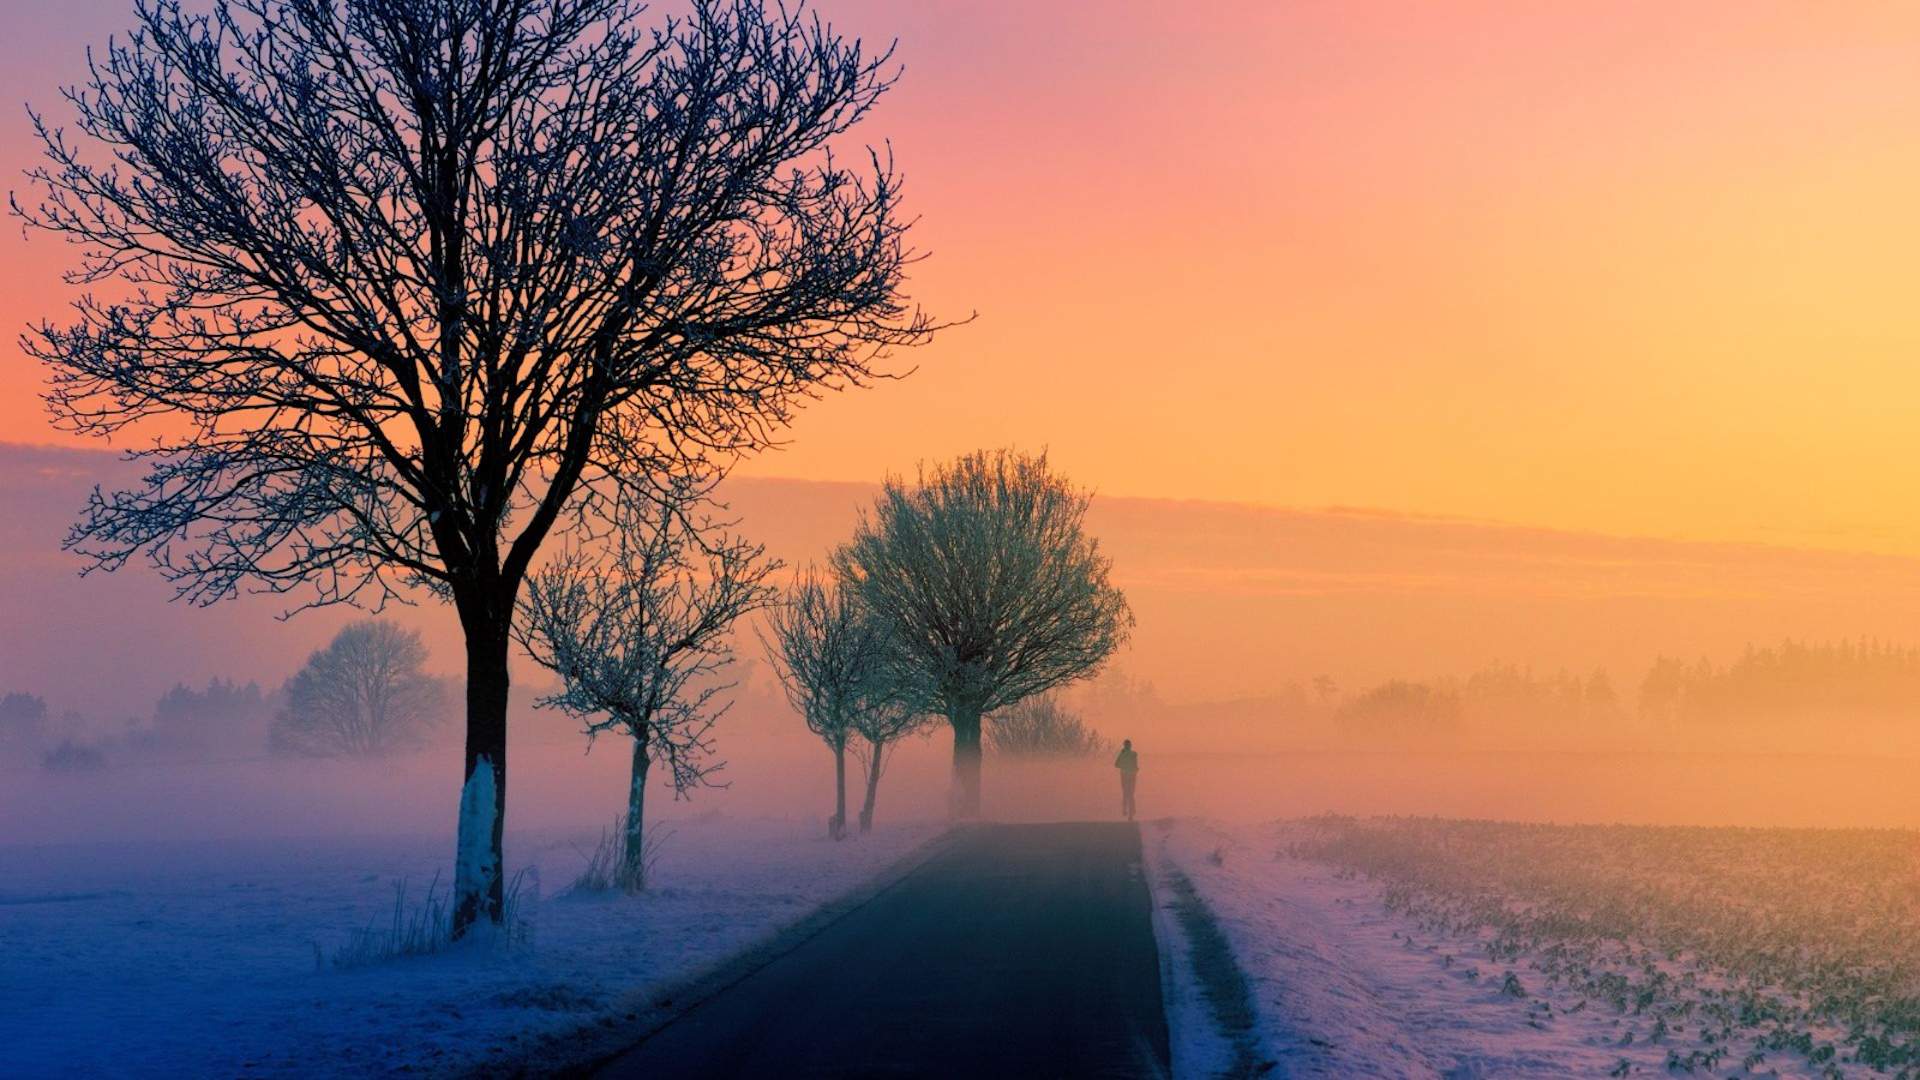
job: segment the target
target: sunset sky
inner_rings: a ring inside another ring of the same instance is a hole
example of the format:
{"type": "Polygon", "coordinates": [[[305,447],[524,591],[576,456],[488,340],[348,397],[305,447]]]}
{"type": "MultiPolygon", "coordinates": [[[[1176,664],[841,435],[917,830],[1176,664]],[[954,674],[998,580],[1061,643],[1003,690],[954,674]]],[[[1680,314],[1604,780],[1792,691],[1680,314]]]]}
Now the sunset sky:
{"type": "Polygon", "coordinates": [[[1920,1073],[1920,0],[0,0],[0,215],[0,350],[0,1080],[77,1075],[910,1073],[1020,1075],[1651,1075],[1670,1067],[1920,1073]],[[122,424],[113,443],[57,429],[34,350],[57,356],[67,423],[122,424]],[[48,211],[39,115],[67,161],[48,211]],[[876,53],[900,65],[899,81],[842,137],[870,101],[876,53]],[[110,53],[147,9],[163,43],[110,53]],[[91,254],[23,216],[107,236],[91,254]],[[709,474],[702,456],[779,442],[709,474]]]}
{"type": "MultiPolygon", "coordinates": [[[[1920,238],[1920,9],[1906,5],[1700,2],[1402,4],[1228,0],[1207,3],[822,0],[817,9],[870,39],[897,35],[907,76],[863,131],[895,146],[929,259],[916,270],[915,295],[941,316],[979,318],[906,359],[912,378],[817,405],[793,431],[790,449],[747,465],[751,475],[856,480],[981,445],[1047,446],[1065,470],[1104,493],[1306,506],[1361,506],[1622,534],[1920,553],[1920,305],[1909,295],[1920,238]]],[[[84,48],[126,23],[131,0],[67,0],[0,36],[0,163],[11,176],[35,160],[20,102],[62,113],[54,88],[81,75],[84,48]]],[[[14,227],[0,232],[0,325],[17,326],[61,310],[66,249],[14,227]]],[[[55,443],[35,395],[41,373],[8,341],[0,365],[0,440],[55,443]]]]}

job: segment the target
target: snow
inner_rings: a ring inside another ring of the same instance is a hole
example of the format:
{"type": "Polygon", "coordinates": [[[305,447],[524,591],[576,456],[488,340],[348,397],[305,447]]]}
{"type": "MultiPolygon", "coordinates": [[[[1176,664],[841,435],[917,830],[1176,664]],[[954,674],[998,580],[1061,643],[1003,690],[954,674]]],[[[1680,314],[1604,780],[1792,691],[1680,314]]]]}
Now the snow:
{"type": "Polygon", "coordinates": [[[1177,1080],[1228,1075],[1235,1056],[1235,1046],[1211,1016],[1195,968],[1192,943],[1180,929],[1172,911],[1167,860],[1154,858],[1152,845],[1147,846],[1147,859],[1153,897],[1153,926],[1160,953],[1163,1000],[1169,1032],[1172,1074],[1177,1080]]]}
{"type": "Polygon", "coordinates": [[[455,904],[464,903],[468,896],[482,897],[489,891],[495,876],[492,847],[496,805],[495,769],[490,757],[481,754],[476,760],[462,787],[457,823],[457,850],[455,870],[455,904]]]}
{"type": "Polygon", "coordinates": [[[0,1077],[183,1075],[356,1076],[402,1071],[455,1072],[504,1061],[550,1037],[605,1021],[620,1024],[644,999],[748,948],[882,873],[940,831],[934,824],[878,824],[873,835],[837,844],[826,840],[819,818],[737,817],[710,812],[666,821],[657,887],[638,897],[560,895],[582,866],[597,831],[559,828],[508,833],[508,867],[544,893],[529,906],[531,941],[503,949],[497,942],[359,968],[318,970],[315,963],[360,929],[391,919],[394,883],[404,881],[416,901],[452,855],[446,835],[51,842],[0,846],[0,1077]]]}
{"type": "MultiPolygon", "coordinates": [[[[1230,825],[1195,819],[1165,819],[1144,825],[1144,841],[1158,894],[1174,869],[1186,875],[1214,914],[1252,988],[1263,1060],[1278,1062],[1276,1077],[1522,1077],[1605,1076],[1625,1059],[1637,1073],[1664,1074],[1667,1050],[1641,1036],[1622,1046],[1631,1024],[1609,1010],[1573,1009],[1577,1000],[1544,997],[1523,982],[1530,969],[1469,956],[1470,941],[1448,942],[1387,911],[1376,888],[1361,880],[1341,879],[1332,868],[1287,856],[1288,824],[1230,825]],[[1515,970],[1527,997],[1501,992],[1506,971],[1515,970]]],[[[1176,1060],[1218,1061],[1219,1035],[1175,1023],[1176,1060]]],[[[1170,1015],[1206,1009],[1191,985],[1170,996],[1170,1015]]],[[[1175,1068],[1177,1076],[1203,1074],[1175,1068]]]]}

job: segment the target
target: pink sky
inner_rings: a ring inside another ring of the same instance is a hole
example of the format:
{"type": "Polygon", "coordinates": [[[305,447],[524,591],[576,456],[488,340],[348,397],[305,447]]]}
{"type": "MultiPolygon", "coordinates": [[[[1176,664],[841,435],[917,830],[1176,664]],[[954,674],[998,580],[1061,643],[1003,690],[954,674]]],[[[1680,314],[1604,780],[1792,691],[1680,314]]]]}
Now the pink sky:
{"type": "MultiPolygon", "coordinates": [[[[917,294],[942,315],[980,318],[911,358],[912,379],[826,402],[802,417],[787,451],[747,465],[749,474],[859,480],[980,445],[1048,446],[1063,467],[1105,493],[1302,505],[1362,505],[1624,533],[1920,552],[1913,431],[1920,420],[1920,308],[1906,295],[1910,253],[1920,248],[1919,8],[1785,3],[1207,3],[822,0],[819,10],[867,36],[898,36],[907,76],[864,133],[895,144],[931,258],[916,274],[917,294]]],[[[84,47],[125,22],[128,0],[72,0],[15,23],[0,44],[0,101],[59,106],[52,88],[79,75],[84,47]]],[[[16,325],[60,311],[59,246],[1,230],[0,322],[16,325]]],[[[53,440],[32,397],[40,375],[9,346],[0,352],[0,433],[19,442],[53,440]]],[[[0,111],[0,164],[15,172],[33,160],[19,110],[0,111]]]]}

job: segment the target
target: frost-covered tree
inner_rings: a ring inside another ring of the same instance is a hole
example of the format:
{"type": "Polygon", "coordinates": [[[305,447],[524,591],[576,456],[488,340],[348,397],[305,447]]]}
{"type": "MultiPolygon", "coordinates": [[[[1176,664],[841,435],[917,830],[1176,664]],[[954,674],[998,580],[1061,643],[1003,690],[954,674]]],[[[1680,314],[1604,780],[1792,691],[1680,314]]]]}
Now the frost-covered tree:
{"type": "Polygon", "coordinates": [[[898,708],[887,694],[891,687],[883,642],[876,626],[865,615],[853,594],[826,575],[810,569],[800,575],[782,602],[771,609],[767,622],[766,651],[789,700],[810,731],[821,738],[835,757],[835,809],[828,823],[831,838],[842,839],[846,831],[846,760],[849,746],[864,725],[873,724],[872,712],[898,708]]]}
{"type": "Polygon", "coordinates": [[[645,874],[644,792],[652,764],[665,765],[677,797],[704,783],[721,764],[712,757],[711,730],[727,709],[720,696],[732,687],[718,680],[735,658],[730,633],[738,618],[768,603],[776,593],[764,581],[779,565],[767,559],[763,548],[713,530],[708,523],[690,517],[695,501],[684,486],[652,505],[622,505],[607,554],[572,551],[533,574],[523,599],[519,635],[531,655],[561,679],[561,689],[538,703],[583,720],[590,735],[616,731],[631,740],[631,772],[616,881],[630,890],[643,886],[645,874]]]}
{"type": "Polygon", "coordinates": [[[870,513],[863,514],[853,539],[835,554],[835,565],[877,625],[915,698],[946,718],[953,729],[954,812],[963,818],[980,813],[981,717],[1095,672],[1125,640],[1134,622],[1125,598],[1109,581],[1110,561],[1083,528],[1090,497],[1050,470],[1045,456],[980,451],[922,471],[914,485],[890,477],[870,513]]]}
{"type": "Polygon", "coordinates": [[[690,0],[681,18],[646,23],[637,0],[136,0],[133,29],[94,54],[85,83],[66,92],[70,124],[33,114],[49,162],[33,173],[38,195],[14,203],[26,223],[76,241],[83,261],[70,280],[102,288],[77,302],[72,323],[37,326],[27,348],[51,368],[50,407],[66,430],[102,437],[139,432],[147,474],[132,490],[96,494],[67,543],[104,569],[145,555],[190,602],[210,603],[250,588],[378,607],[410,583],[429,588],[456,608],[466,643],[466,744],[454,890],[454,931],[502,915],[509,643],[519,592],[544,543],[577,516],[602,512],[614,489],[701,458],[719,461],[766,446],[807,397],[868,380],[889,348],[922,342],[933,325],[901,298],[907,228],[890,159],[862,152],[850,164],[831,149],[894,83],[890,50],[870,51],[797,6],[750,0],[690,0]]]}
{"type": "Polygon", "coordinates": [[[992,749],[1002,755],[1021,757],[1083,757],[1101,754],[1111,749],[1111,744],[1078,713],[1066,708],[1053,693],[1031,697],[993,714],[986,725],[985,736],[992,749]]]}
{"type": "Polygon", "coordinates": [[[882,669],[880,675],[865,691],[853,725],[857,737],[852,746],[852,751],[861,764],[865,782],[865,792],[858,818],[858,829],[861,834],[870,833],[875,816],[878,790],[887,763],[900,740],[924,729],[926,717],[919,705],[899,686],[887,670],[882,669]]]}
{"type": "Polygon", "coordinates": [[[442,683],[423,671],[429,654],[417,630],[404,629],[384,620],[369,619],[353,622],[341,629],[326,647],[314,652],[283,688],[284,705],[274,720],[269,743],[275,753],[314,757],[377,757],[420,745],[442,718],[446,706],[442,683]]]}

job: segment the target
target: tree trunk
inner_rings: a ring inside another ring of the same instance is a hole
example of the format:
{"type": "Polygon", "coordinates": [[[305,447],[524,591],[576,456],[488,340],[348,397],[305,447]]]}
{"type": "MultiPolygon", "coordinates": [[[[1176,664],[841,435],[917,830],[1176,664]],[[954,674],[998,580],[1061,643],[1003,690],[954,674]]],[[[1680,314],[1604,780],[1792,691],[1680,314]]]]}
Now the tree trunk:
{"type": "Polygon", "coordinates": [[[834,744],[836,809],[829,821],[829,833],[831,838],[837,841],[844,838],[846,817],[846,771],[845,766],[846,748],[844,740],[834,744]]]}
{"type": "Polygon", "coordinates": [[[460,803],[457,834],[452,935],[459,938],[483,918],[498,925],[504,917],[503,834],[506,799],[506,766],[509,622],[506,616],[484,615],[464,618],[467,641],[467,721],[465,751],[465,776],[460,803]]]}
{"type": "Polygon", "coordinates": [[[646,867],[645,862],[644,795],[650,762],[647,742],[644,736],[636,734],[633,741],[633,756],[623,848],[622,887],[629,892],[637,892],[645,888],[646,867]]]}
{"type": "Polygon", "coordinates": [[[953,781],[950,802],[952,816],[959,819],[972,819],[980,816],[981,802],[981,717],[978,711],[957,712],[949,717],[954,733],[953,762],[953,781]]]}
{"type": "Polygon", "coordinates": [[[877,798],[877,790],[882,771],[885,743],[869,740],[869,765],[867,773],[865,797],[859,817],[859,832],[864,835],[871,831],[877,798]]]}

